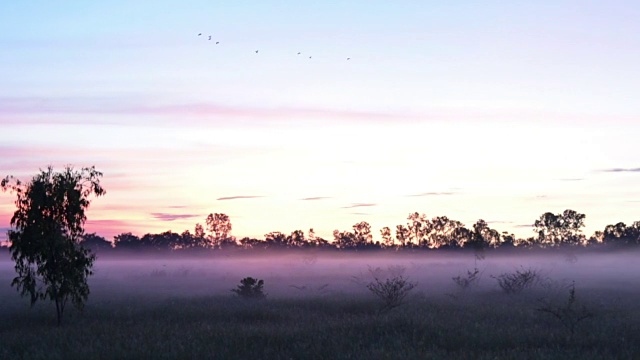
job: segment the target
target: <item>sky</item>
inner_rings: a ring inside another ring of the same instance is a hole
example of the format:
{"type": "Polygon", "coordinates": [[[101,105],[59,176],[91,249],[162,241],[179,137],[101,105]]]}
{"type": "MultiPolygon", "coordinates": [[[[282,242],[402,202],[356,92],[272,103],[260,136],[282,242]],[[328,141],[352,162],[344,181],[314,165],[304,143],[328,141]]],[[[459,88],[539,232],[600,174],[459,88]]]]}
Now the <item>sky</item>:
{"type": "MultiPolygon", "coordinates": [[[[587,235],[611,223],[640,221],[640,154],[637,150],[640,129],[640,3],[636,1],[349,1],[335,2],[281,1],[46,1],[5,1],[0,3],[0,173],[27,180],[49,165],[61,170],[68,163],[78,168],[96,165],[108,194],[91,202],[86,229],[111,239],[116,234],[191,230],[210,213],[228,213],[236,237],[261,237],[267,232],[314,228],[317,234],[330,240],[333,229],[348,230],[357,222],[369,221],[376,236],[381,227],[405,224],[407,215],[413,212],[456,219],[470,226],[481,217],[494,228],[524,237],[533,236],[530,225],[545,212],[559,213],[568,208],[586,214],[587,235]]],[[[0,198],[0,230],[4,235],[15,207],[15,194],[1,193],[0,198]]]]}

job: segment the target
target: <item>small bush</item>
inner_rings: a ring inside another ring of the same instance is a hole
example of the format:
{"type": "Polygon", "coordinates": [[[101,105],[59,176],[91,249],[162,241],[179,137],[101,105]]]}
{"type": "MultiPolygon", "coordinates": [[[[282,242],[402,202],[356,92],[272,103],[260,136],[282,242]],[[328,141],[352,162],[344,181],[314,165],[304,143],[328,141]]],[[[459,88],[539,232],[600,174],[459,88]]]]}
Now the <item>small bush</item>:
{"type": "Polygon", "coordinates": [[[247,277],[243,279],[242,278],[240,286],[239,284],[236,289],[232,289],[231,291],[237,294],[239,297],[247,299],[265,299],[266,295],[263,290],[264,282],[265,281],[261,280],[255,279],[251,277],[247,277]]]}
{"type": "Polygon", "coordinates": [[[376,277],[366,287],[382,301],[382,307],[378,313],[390,310],[401,305],[407,295],[417,284],[409,281],[401,275],[388,278],[383,281],[376,277]]]}
{"type": "Polygon", "coordinates": [[[553,305],[550,301],[540,298],[541,306],[535,310],[545,313],[550,314],[558,320],[567,331],[570,339],[572,339],[579,323],[594,316],[584,305],[578,307],[575,291],[575,283],[572,283],[569,287],[569,296],[567,302],[561,306],[553,305]]]}
{"type": "Polygon", "coordinates": [[[480,271],[477,267],[472,270],[467,270],[467,275],[461,275],[451,278],[454,282],[460,289],[465,290],[471,286],[478,284],[482,273],[480,271]]]}
{"type": "Polygon", "coordinates": [[[521,292],[525,289],[531,287],[540,281],[541,277],[537,270],[531,268],[527,269],[522,268],[514,273],[504,273],[496,277],[491,276],[496,279],[500,288],[507,294],[516,294],[521,292]]]}

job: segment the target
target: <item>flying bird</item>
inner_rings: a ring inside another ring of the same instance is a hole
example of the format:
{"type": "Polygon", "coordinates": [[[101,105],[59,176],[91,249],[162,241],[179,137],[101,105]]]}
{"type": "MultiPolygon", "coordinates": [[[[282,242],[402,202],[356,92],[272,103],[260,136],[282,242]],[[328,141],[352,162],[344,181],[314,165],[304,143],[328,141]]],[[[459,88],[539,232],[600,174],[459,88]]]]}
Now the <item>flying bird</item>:
{"type": "Polygon", "coordinates": [[[298,52],[297,55],[300,55],[301,53],[302,52],[298,52]]]}
{"type": "Polygon", "coordinates": [[[348,56],[346,60],[350,60],[350,56],[349,58],[348,56]]]}
{"type": "Polygon", "coordinates": [[[210,35],[208,38],[208,40],[211,40],[212,36],[210,35]]]}
{"type": "Polygon", "coordinates": [[[309,59],[312,59],[312,56],[309,56],[309,59]]]}
{"type": "Polygon", "coordinates": [[[255,50],[256,55],[259,51],[260,50],[255,50]]]}
{"type": "Polygon", "coordinates": [[[203,33],[198,33],[198,36],[201,36],[202,34],[203,33]]]}
{"type": "Polygon", "coordinates": [[[216,41],[215,45],[216,43],[216,45],[220,43],[219,41],[216,41]]]}

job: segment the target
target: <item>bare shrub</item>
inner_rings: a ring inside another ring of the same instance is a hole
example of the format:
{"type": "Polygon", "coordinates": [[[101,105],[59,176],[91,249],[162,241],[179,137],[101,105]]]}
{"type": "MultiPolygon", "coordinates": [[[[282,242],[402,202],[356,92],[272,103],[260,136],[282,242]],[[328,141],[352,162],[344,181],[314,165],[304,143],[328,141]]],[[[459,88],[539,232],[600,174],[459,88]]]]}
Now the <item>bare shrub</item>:
{"type": "Polygon", "coordinates": [[[266,295],[263,290],[264,282],[265,281],[261,280],[255,279],[251,277],[247,277],[243,279],[242,278],[240,286],[239,284],[236,289],[232,289],[231,291],[237,294],[239,297],[247,299],[265,299],[266,295]]]}
{"type": "Polygon", "coordinates": [[[478,285],[479,281],[481,277],[482,273],[476,266],[473,270],[474,271],[468,270],[466,275],[459,275],[455,277],[452,277],[453,282],[462,290],[465,290],[472,286],[478,285]]]}
{"type": "Polygon", "coordinates": [[[557,305],[546,299],[539,299],[541,306],[535,310],[549,314],[556,318],[568,332],[569,339],[573,339],[576,330],[579,323],[594,316],[592,312],[587,309],[585,305],[578,306],[577,301],[575,287],[575,281],[568,288],[569,292],[569,296],[565,304],[557,305]]]}
{"type": "Polygon", "coordinates": [[[368,264],[368,274],[363,274],[362,272],[358,275],[351,276],[351,281],[358,285],[363,286],[368,286],[369,282],[366,278],[379,279],[389,277],[396,277],[403,276],[404,272],[406,271],[406,267],[399,265],[388,265],[386,271],[380,267],[373,267],[368,264]]]}
{"type": "Polygon", "coordinates": [[[504,273],[498,276],[492,276],[492,278],[496,279],[500,288],[507,294],[514,294],[521,293],[523,290],[533,286],[541,280],[541,276],[537,270],[531,268],[525,269],[521,266],[521,270],[517,270],[513,273],[504,273]]]}
{"type": "Polygon", "coordinates": [[[417,284],[411,282],[406,278],[403,275],[386,278],[383,282],[379,277],[374,277],[374,281],[370,282],[366,287],[382,301],[382,306],[379,313],[391,310],[392,309],[401,305],[408,294],[417,284]]]}

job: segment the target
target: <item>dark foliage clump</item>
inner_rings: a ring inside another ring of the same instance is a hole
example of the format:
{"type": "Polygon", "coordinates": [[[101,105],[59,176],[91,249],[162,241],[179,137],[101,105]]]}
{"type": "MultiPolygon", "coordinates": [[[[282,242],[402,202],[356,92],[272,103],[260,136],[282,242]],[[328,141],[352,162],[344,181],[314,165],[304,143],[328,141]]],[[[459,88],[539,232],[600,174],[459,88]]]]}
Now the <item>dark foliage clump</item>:
{"type": "Polygon", "coordinates": [[[235,289],[230,290],[235,293],[240,297],[246,299],[266,299],[266,294],[263,289],[264,281],[262,280],[255,279],[251,277],[247,277],[241,280],[240,285],[235,289]]]}

